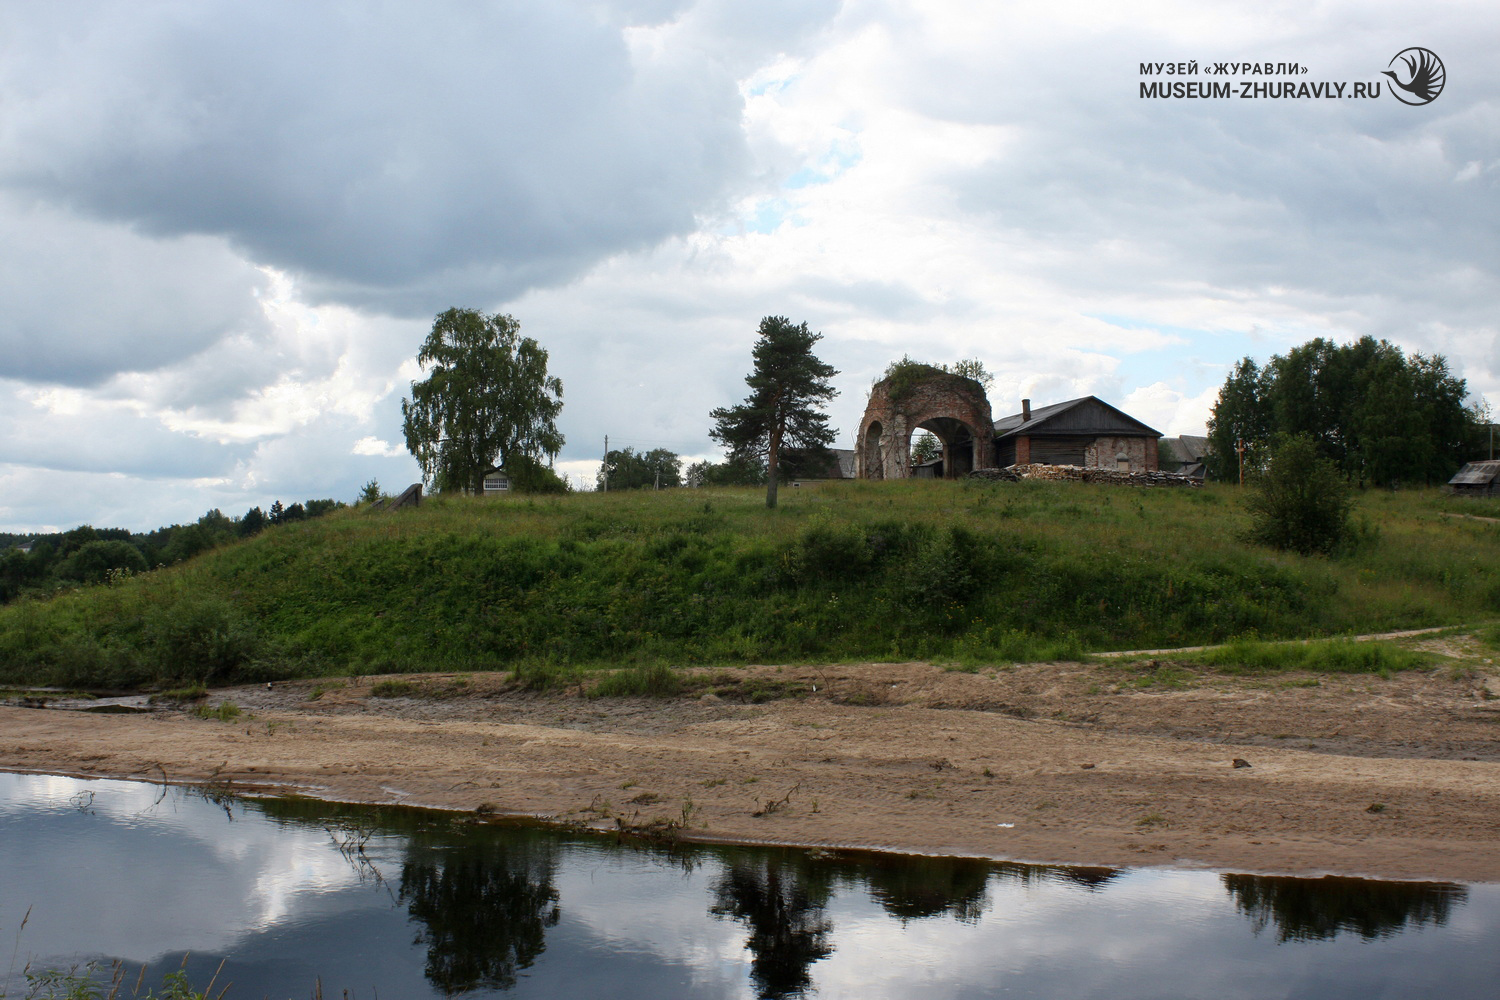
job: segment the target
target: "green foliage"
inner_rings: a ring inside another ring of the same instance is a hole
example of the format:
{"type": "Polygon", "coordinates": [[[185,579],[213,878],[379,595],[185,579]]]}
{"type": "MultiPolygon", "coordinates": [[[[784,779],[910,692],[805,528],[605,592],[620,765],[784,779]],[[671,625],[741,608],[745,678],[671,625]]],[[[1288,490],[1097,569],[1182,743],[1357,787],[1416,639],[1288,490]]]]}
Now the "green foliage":
{"type": "Polygon", "coordinates": [[[936,436],[924,430],[920,430],[913,435],[910,459],[912,466],[918,465],[941,456],[942,452],[942,446],[936,436]]]}
{"type": "Polygon", "coordinates": [[[763,457],[768,470],[766,507],[776,507],[778,479],[784,474],[782,448],[799,450],[801,460],[827,460],[827,447],[837,437],[821,407],[837,393],[829,381],[839,372],[819,360],[811,350],[823,335],[812,333],[805,322],[794,326],[786,317],[768,316],[761,321],[758,339],[752,350],[754,369],[745,379],[752,392],[745,402],[732,407],[715,409],[709,414],[714,423],[709,435],[729,450],[731,458],[742,463],[763,457]]]}
{"type": "Polygon", "coordinates": [[[416,686],[413,682],[402,679],[389,679],[375,683],[371,689],[371,696],[381,698],[410,697],[416,693],[416,686]]]}
{"type": "Polygon", "coordinates": [[[259,533],[268,523],[266,516],[258,505],[249,509],[240,522],[238,534],[242,537],[249,537],[259,533]]]}
{"type": "Polygon", "coordinates": [[[994,376],[979,359],[964,359],[950,365],[946,363],[935,365],[914,360],[907,354],[900,359],[888,365],[877,384],[884,383],[887,389],[887,395],[891,402],[898,404],[909,396],[920,383],[945,374],[968,380],[983,392],[987,391],[994,383],[994,376]]]}
{"type": "Polygon", "coordinates": [[[217,706],[211,707],[206,704],[199,706],[194,713],[200,718],[216,720],[222,722],[232,722],[237,720],[244,714],[242,709],[232,701],[225,700],[221,702],[217,706]]]}
{"type": "MultiPolygon", "coordinates": [[[[24,1000],[114,1000],[125,995],[124,966],[118,963],[108,970],[108,977],[96,962],[82,967],[75,967],[66,970],[50,969],[38,972],[26,971],[27,988],[24,1000]]],[[[210,1000],[213,983],[203,992],[193,990],[185,971],[178,970],[164,976],[160,992],[148,988],[145,993],[138,993],[138,986],[129,993],[130,1000],[210,1000]]],[[[212,997],[221,1000],[227,988],[212,997]]],[[[8,995],[0,985],[0,1000],[8,995]]]]}
{"type": "Polygon", "coordinates": [[[671,667],[661,663],[652,663],[632,666],[604,674],[590,692],[593,697],[672,697],[682,690],[681,678],[671,667]]]}
{"type": "MultiPolygon", "coordinates": [[[[30,553],[11,548],[0,553],[0,603],[9,602],[25,594],[46,594],[71,585],[114,584],[154,567],[179,563],[241,538],[258,533],[269,522],[258,506],[236,521],[213,508],[192,524],[162,527],[144,534],[117,528],[96,529],[87,524],[63,533],[33,537],[30,553]]],[[[283,509],[279,501],[274,507],[282,524],[322,515],[345,506],[334,500],[312,500],[283,509]]]]}
{"type": "Polygon", "coordinates": [[[1353,503],[1350,489],[1331,461],[1320,457],[1315,443],[1309,436],[1299,435],[1285,440],[1274,452],[1265,471],[1255,478],[1244,503],[1252,518],[1251,537],[1260,543],[1306,555],[1332,553],[1351,538],[1350,514],[1353,503]]]}
{"type": "Polygon", "coordinates": [[[608,452],[606,460],[597,477],[598,488],[613,490],[668,488],[682,485],[680,456],[662,447],[639,453],[632,448],[628,448],[608,452]]]}
{"type": "Polygon", "coordinates": [[[885,383],[887,390],[887,396],[894,405],[908,398],[918,385],[927,380],[943,373],[943,369],[927,363],[917,361],[904,354],[901,359],[888,365],[878,383],[885,383]]]}
{"type": "Polygon", "coordinates": [[[1210,479],[1227,482],[1241,482],[1242,474],[1253,475],[1260,465],[1263,449],[1268,449],[1271,436],[1271,421],[1268,401],[1272,379],[1247,356],[1239,362],[1221,390],[1208,425],[1209,451],[1207,458],[1207,474],[1210,479]]]}
{"type": "Polygon", "coordinates": [[[1242,360],[1223,386],[1210,423],[1210,476],[1229,481],[1238,479],[1237,441],[1245,443],[1247,472],[1262,465],[1276,436],[1305,435],[1315,441],[1320,454],[1332,460],[1346,477],[1361,484],[1440,483],[1478,452],[1480,413],[1465,409],[1466,381],[1451,374],[1444,356],[1407,355],[1391,343],[1367,337],[1341,346],[1320,337],[1275,357],[1261,369],[1249,357],[1242,360]]]}
{"type": "Polygon", "coordinates": [[[437,316],[416,360],[429,371],[426,380],[411,383],[412,399],[402,401],[403,430],[407,446],[422,467],[425,481],[440,491],[482,491],[484,473],[495,467],[508,468],[515,457],[555,457],[565,440],[554,424],[562,406],[562,383],[547,373],[548,353],[532,339],[518,336],[519,323],[510,316],[467,309],[451,309],[437,316]]]}
{"type": "Polygon", "coordinates": [[[1266,672],[1275,671],[1305,671],[1323,673],[1371,673],[1387,675],[1398,671],[1424,669],[1433,661],[1431,656],[1384,641],[1355,642],[1349,639],[1301,643],[1277,643],[1249,640],[1237,640],[1225,645],[1183,656],[1191,661],[1232,671],[1266,672]]]}
{"type": "Polygon", "coordinates": [[[102,583],[111,577],[111,571],[123,570],[129,573],[145,572],[148,568],[145,557],[136,546],[127,541],[114,539],[87,542],[65,560],[57,574],[60,578],[87,583],[102,583]]]}
{"type": "Polygon", "coordinates": [[[190,667],[192,675],[204,686],[250,675],[253,664],[270,653],[267,641],[235,604],[215,595],[190,595],[172,603],[149,609],[143,619],[139,646],[157,665],[180,664],[190,667]]]}
{"type": "Polygon", "coordinates": [[[703,461],[690,465],[684,474],[684,484],[691,487],[714,486],[762,486],[766,484],[767,474],[765,463],[759,457],[750,455],[731,455],[726,461],[719,463],[703,461]]]}
{"type": "Polygon", "coordinates": [[[564,494],[572,491],[567,481],[557,475],[553,468],[528,455],[522,454],[514,454],[504,469],[509,477],[511,490],[518,493],[541,494],[564,494]]]}
{"type": "Polygon", "coordinates": [[[1074,658],[1089,650],[1169,647],[1225,641],[1233,637],[1293,638],[1494,620],[1500,612],[1500,525],[1436,516],[1447,504],[1437,491],[1371,492],[1361,503],[1379,536],[1331,560],[1278,552],[1246,541],[1247,519],[1232,487],[1134,492],[1080,483],[989,484],[921,480],[836,483],[788,494],[772,515],[752,488],[587,493],[535,498],[435,498],[401,518],[369,518],[343,513],[280,528],[110,587],[93,587],[0,608],[0,684],[154,689],[304,676],[513,669],[518,687],[591,686],[584,669],[918,658],[975,666],[1015,660],[1074,658]]]}
{"type": "Polygon", "coordinates": [[[357,504],[372,504],[384,499],[384,494],[376,478],[372,478],[364,484],[356,501],[357,504]]]}
{"type": "Polygon", "coordinates": [[[579,682],[578,670],[547,661],[524,661],[517,664],[513,672],[514,680],[523,690],[541,692],[564,688],[579,682]]]}

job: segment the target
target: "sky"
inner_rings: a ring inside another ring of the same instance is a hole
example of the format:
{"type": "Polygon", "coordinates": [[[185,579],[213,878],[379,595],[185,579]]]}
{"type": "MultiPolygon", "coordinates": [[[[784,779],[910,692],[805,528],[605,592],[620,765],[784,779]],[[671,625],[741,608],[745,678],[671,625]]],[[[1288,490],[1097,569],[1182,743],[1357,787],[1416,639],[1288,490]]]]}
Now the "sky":
{"type": "Polygon", "coordinates": [[[995,416],[1093,393],[1167,434],[1201,433],[1228,369],[1244,355],[1261,361],[1312,338],[1387,338],[1409,352],[1441,353],[1479,401],[1500,409],[1500,69],[1492,55],[1500,11],[1492,2],[1142,3],[915,0],[654,0],[451,3],[0,0],[0,532],[49,531],[82,524],[139,529],[311,498],[353,499],[371,478],[393,492],[421,477],[403,442],[399,404],[422,373],[413,360],[437,313],[456,306],[510,314],[545,348],[564,387],[559,472],[590,485],[604,447],[668,448],[691,459],[716,457],[708,411],[741,401],[760,318],[780,314],[822,333],[818,355],[839,370],[830,421],[850,448],[870,385],[893,359],[984,361],[995,416]],[[1426,106],[1403,104],[1383,70],[1411,79],[1396,55],[1414,45],[1433,50],[1445,66],[1444,90],[1426,106]],[[1385,85],[1377,97],[1239,97],[1243,84],[1385,85]],[[1229,84],[1233,97],[1142,97],[1151,83],[1229,84]],[[1189,75],[1142,75],[1141,64],[1191,63],[1189,75]]]}

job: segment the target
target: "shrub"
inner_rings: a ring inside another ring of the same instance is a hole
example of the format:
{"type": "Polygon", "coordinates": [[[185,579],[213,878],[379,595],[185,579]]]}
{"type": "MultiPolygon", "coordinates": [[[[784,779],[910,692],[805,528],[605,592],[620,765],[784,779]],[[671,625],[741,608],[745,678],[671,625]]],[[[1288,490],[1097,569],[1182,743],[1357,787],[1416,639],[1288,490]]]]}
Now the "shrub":
{"type": "Polygon", "coordinates": [[[148,567],[145,558],[136,546],[126,541],[113,539],[87,542],[66,560],[58,575],[63,578],[89,583],[101,583],[111,576],[110,571],[124,570],[133,573],[145,572],[148,567]]]}
{"type": "Polygon", "coordinates": [[[1349,487],[1332,462],[1319,456],[1315,442],[1309,436],[1297,435],[1287,439],[1276,449],[1265,472],[1257,477],[1244,504],[1252,518],[1251,536],[1256,541],[1274,548],[1305,554],[1330,554],[1351,538],[1350,515],[1353,503],[1349,487]]]}
{"type": "Polygon", "coordinates": [[[659,663],[634,666],[611,672],[600,679],[591,692],[595,697],[624,697],[633,696],[670,697],[680,693],[682,686],[680,678],[672,668],[659,663]]]}
{"type": "Polygon", "coordinates": [[[147,613],[144,624],[147,647],[164,677],[173,679],[191,677],[204,684],[233,679],[249,679],[246,668],[267,653],[265,640],[238,609],[228,601],[210,596],[196,596],[160,604],[147,613]]]}

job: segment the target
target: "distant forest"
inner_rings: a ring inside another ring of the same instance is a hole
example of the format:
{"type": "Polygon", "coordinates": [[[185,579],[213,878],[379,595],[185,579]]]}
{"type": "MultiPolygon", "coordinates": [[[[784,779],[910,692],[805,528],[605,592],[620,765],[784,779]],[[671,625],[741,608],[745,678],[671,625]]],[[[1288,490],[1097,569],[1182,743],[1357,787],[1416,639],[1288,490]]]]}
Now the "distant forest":
{"type": "Polygon", "coordinates": [[[240,517],[229,517],[216,508],[189,524],[176,524],[137,534],[122,528],[96,528],[86,524],[65,532],[45,534],[0,533],[0,603],[7,603],[25,594],[45,595],[70,586],[99,583],[183,561],[232,540],[249,537],[272,527],[316,517],[348,505],[331,498],[284,505],[277,499],[266,512],[256,505],[240,517]],[[19,548],[29,542],[29,552],[19,548]]]}

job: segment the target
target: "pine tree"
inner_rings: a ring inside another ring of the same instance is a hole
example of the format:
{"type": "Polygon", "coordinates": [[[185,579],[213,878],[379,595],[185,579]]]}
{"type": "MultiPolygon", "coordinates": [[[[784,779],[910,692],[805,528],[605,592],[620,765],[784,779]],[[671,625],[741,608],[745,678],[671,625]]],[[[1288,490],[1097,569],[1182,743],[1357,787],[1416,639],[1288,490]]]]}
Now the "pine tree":
{"type": "Polygon", "coordinates": [[[786,317],[768,316],[761,321],[758,340],[752,351],[754,370],[745,379],[752,392],[745,402],[732,407],[714,409],[709,416],[716,422],[709,435],[729,449],[731,461],[764,457],[768,469],[766,505],[775,508],[784,447],[798,449],[802,457],[824,457],[837,432],[828,427],[828,416],[820,407],[837,393],[828,381],[839,372],[813,355],[812,348],[823,335],[812,333],[805,322],[795,326],[786,317]]]}

